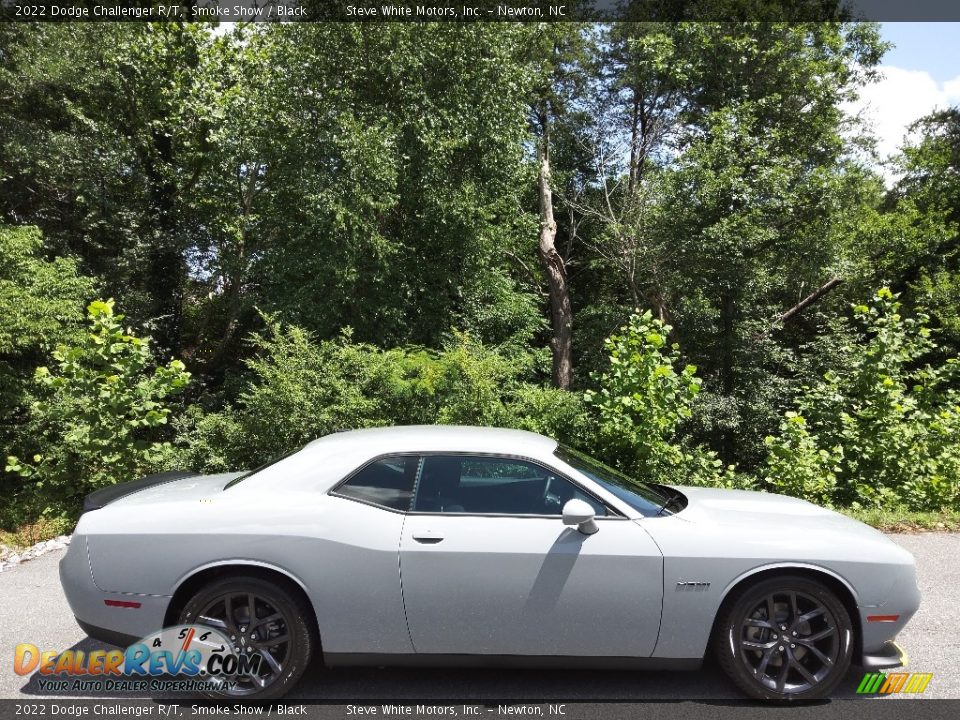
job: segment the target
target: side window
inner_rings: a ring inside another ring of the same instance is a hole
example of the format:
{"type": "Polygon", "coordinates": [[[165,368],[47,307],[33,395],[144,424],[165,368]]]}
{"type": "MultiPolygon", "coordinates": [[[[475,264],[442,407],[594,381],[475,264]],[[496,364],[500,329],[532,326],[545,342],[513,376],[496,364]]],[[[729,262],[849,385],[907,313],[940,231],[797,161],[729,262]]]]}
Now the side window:
{"type": "Polygon", "coordinates": [[[561,515],[563,506],[569,499],[578,498],[590,503],[601,517],[606,514],[604,505],[580,490],[575,485],[540,465],[516,459],[462,455],[432,455],[425,457],[417,489],[414,510],[419,512],[522,515],[561,515]]]}
{"type": "Polygon", "coordinates": [[[410,505],[419,457],[404,457],[384,458],[366,466],[336,490],[336,494],[396,510],[407,511],[410,505]]]}

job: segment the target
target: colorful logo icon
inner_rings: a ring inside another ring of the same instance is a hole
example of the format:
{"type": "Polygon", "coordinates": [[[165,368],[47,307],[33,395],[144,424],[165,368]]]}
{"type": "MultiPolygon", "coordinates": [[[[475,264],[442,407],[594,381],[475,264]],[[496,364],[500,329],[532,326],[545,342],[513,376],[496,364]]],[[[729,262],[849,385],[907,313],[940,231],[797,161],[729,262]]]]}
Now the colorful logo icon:
{"type": "Polygon", "coordinates": [[[122,650],[100,650],[88,652],[77,650],[55,651],[42,651],[35,645],[23,642],[15,647],[14,670],[18,675],[26,675],[35,671],[42,677],[78,678],[93,679],[97,677],[130,678],[184,677],[207,682],[214,690],[228,679],[258,674],[261,654],[242,654],[219,630],[197,625],[181,625],[163,629],[150,635],[122,650]]]}
{"type": "Polygon", "coordinates": [[[895,673],[887,674],[876,672],[866,674],[856,690],[857,694],[872,694],[889,695],[899,693],[909,693],[918,694],[924,692],[932,679],[934,673],[895,673]]]}

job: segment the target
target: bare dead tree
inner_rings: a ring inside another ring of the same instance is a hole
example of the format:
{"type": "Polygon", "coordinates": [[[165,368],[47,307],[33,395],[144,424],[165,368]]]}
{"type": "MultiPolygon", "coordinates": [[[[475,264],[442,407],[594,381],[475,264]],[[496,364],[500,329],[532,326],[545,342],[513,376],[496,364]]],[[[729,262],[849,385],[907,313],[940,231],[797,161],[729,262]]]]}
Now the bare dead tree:
{"type": "Polygon", "coordinates": [[[542,131],[539,148],[538,190],[540,225],[538,247],[538,252],[543,268],[547,275],[551,312],[552,339],[550,343],[552,354],[552,378],[555,386],[562,389],[571,389],[573,376],[572,345],[573,313],[569,293],[565,262],[556,247],[557,224],[555,220],[551,182],[549,119],[546,112],[542,112],[540,119],[542,131]]]}

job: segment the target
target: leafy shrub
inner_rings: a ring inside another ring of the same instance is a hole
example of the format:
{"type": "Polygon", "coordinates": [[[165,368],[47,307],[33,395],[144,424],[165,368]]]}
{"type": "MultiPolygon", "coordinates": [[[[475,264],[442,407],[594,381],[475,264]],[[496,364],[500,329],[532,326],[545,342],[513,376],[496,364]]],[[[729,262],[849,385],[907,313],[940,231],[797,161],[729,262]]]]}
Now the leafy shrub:
{"type": "Polygon", "coordinates": [[[736,476],[732,468],[723,469],[721,461],[711,451],[682,440],[679,431],[682,423],[691,417],[693,404],[702,384],[693,365],[679,366],[679,346],[668,341],[671,328],[647,312],[633,314],[626,325],[604,342],[609,355],[609,369],[592,377],[600,389],[587,391],[584,398],[597,415],[596,444],[603,459],[639,479],[665,483],[733,486],[744,485],[746,480],[736,476]]]}
{"type": "Polygon", "coordinates": [[[114,302],[93,301],[88,307],[89,333],[75,346],[60,345],[54,353],[55,368],[38,367],[35,374],[39,397],[32,403],[25,434],[32,446],[23,456],[9,455],[5,469],[29,481],[25,506],[41,503],[45,514],[77,511],[79,498],[94,489],[130,479],[165,464],[172,449],[170,443],[157,441],[159,427],[166,425],[170,411],[163,400],[183,390],[191,377],[177,359],[164,366],[154,367],[149,342],[124,331],[120,323],[124,316],[114,314],[114,302]]]}
{"type": "Polygon", "coordinates": [[[535,373],[533,355],[514,353],[506,355],[484,346],[467,334],[454,332],[440,352],[416,347],[385,349],[352,341],[349,330],[333,341],[316,341],[302,328],[281,325],[275,318],[267,317],[267,330],[250,338],[256,352],[246,363],[250,375],[234,406],[210,414],[194,406],[175,423],[178,433],[178,464],[192,469],[218,471],[254,466],[336,430],[402,424],[451,424],[513,427],[544,432],[569,442],[588,432],[590,424],[581,399],[570,393],[543,387],[532,380],[535,373]]]}
{"type": "Polygon", "coordinates": [[[43,241],[40,231],[33,227],[0,227],[0,305],[5,309],[0,318],[0,358],[16,358],[25,354],[29,357],[53,338],[59,339],[76,335],[83,318],[83,303],[92,295],[93,279],[78,274],[77,263],[70,258],[58,257],[51,261],[44,260],[42,250],[43,241]]]}
{"type": "Polygon", "coordinates": [[[74,524],[69,518],[61,516],[52,517],[41,516],[34,520],[26,521],[16,525],[14,530],[10,531],[0,530],[0,545],[4,545],[16,551],[27,549],[42,541],[62,535],[70,533],[74,524]]]}
{"type": "Polygon", "coordinates": [[[794,410],[785,415],[779,437],[766,439],[769,450],[767,482],[779,491],[840,507],[876,507],[899,502],[917,511],[956,506],[960,503],[960,396],[956,389],[960,364],[955,357],[935,366],[926,361],[937,351],[925,312],[904,318],[896,295],[885,287],[877,292],[869,304],[854,306],[853,314],[862,331],[863,342],[848,342],[841,351],[842,362],[816,385],[805,387],[794,410]]]}
{"type": "Polygon", "coordinates": [[[785,494],[809,500],[822,505],[831,505],[836,491],[838,466],[843,452],[843,447],[824,449],[818,446],[819,439],[809,431],[806,419],[796,412],[791,411],[785,414],[779,438],[768,437],[766,441],[769,450],[768,463],[768,480],[776,490],[785,494]]]}
{"type": "MultiPolygon", "coordinates": [[[[34,370],[58,343],[71,343],[82,337],[85,303],[94,293],[94,280],[79,274],[76,262],[69,258],[44,259],[42,234],[36,227],[7,227],[0,225],[0,317],[0,457],[6,457],[26,434],[22,425],[29,405],[34,370]]],[[[14,503],[6,502],[0,505],[0,526],[13,527],[35,518],[14,503]]],[[[0,473],[0,497],[10,498],[21,484],[19,476],[9,473],[0,473]]]]}

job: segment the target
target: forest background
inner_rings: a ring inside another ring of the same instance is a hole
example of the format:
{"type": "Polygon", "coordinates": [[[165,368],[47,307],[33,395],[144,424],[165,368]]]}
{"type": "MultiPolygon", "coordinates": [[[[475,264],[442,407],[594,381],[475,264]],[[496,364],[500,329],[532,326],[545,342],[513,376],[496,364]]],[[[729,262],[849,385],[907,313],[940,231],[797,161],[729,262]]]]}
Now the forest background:
{"type": "Polygon", "coordinates": [[[951,107],[919,120],[902,150],[882,168],[869,127],[848,108],[873,81],[887,46],[872,23],[610,23],[237,25],[224,33],[199,24],[0,24],[0,441],[0,526],[15,545],[69,530],[85,493],[167,467],[209,472],[252,467],[335,430],[391,424],[448,423],[518,427],[546,433],[642,480],[769,490],[806,498],[880,525],[957,527],[960,513],[960,111],[951,107]]]}

